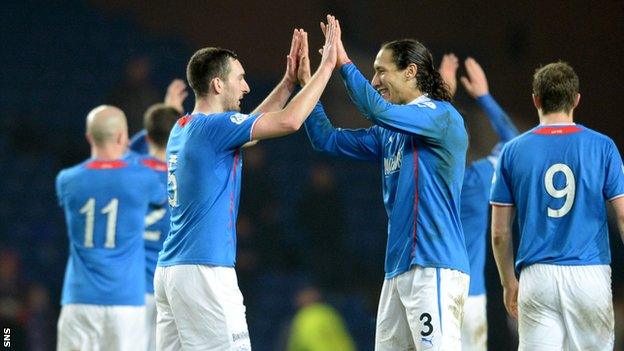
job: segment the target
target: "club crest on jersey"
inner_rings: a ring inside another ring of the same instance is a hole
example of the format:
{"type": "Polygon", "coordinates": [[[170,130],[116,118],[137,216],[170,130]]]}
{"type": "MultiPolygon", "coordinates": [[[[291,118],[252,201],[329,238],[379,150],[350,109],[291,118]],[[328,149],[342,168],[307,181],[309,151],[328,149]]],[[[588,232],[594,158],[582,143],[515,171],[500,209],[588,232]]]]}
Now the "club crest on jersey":
{"type": "Polygon", "coordinates": [[[237,113],[230,116],[230,120],[234,123],[238,125],[239,125],[249,118],[250,118],[250,115],[246,114],[237,113]]]}
{"type": "Polygon", "coordinates": [[[403,152],[400,149],[394,156],[390,157],[385,157],[384,160],[384,175],[388,175],[397,171],[401,168],[403,152]]]}

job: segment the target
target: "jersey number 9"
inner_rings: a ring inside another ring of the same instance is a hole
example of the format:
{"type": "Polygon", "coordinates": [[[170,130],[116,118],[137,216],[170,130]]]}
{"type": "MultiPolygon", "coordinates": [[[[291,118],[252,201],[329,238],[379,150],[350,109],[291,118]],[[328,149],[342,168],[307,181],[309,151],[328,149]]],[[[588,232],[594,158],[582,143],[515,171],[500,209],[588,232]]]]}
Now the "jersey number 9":
{"type": "Polygon", "coordinates": [[[575,178],[573,173],[569,166],[561,163],[557,163],[548,168],[546,172],[544,182],[547,193],[551,196],[557,199],[565,197],[564,205],[558,209],[547,208],[547,217],[558,218],[565,216],[571,209],[573,205],[575,197],[575,178]],[[566,186],[561,189],[555,189],[553,182],[554,177],[557,172],[561,172],[565,177],[566,186]]]}

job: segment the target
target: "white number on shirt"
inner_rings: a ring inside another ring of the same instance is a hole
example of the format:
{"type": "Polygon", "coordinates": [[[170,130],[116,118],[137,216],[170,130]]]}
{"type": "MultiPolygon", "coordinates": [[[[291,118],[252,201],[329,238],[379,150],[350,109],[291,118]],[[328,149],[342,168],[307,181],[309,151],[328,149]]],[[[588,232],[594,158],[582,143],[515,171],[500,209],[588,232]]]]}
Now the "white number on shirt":
{"type": "Polygon", "coordinates": [[[168,198],[168,202],[171,207],[176,207],[177,203],[177,182],[175,174],[169,172],[168,177],[168,185],[169,191],[168,198]]]}
{"type": "MultiPolygon", "coordinates": [[[[145,226],[148,227],[154,224],[160,220],[164,217],[166,213],[166,209],[162,208],[161,209],[157,209],[150,212],[145,218],[145,226]]],[[[161,231],[150,231],[146,230],[144,234],[144,239],[150,241],[160,241],[161,231]]]]}
{"type": "MultiPolygon", "coordinates": [[[[106,237],[104,245],[105,248],[115,248],[115,240],[117,216],[118,202],[118,198],[113,198],[101,211],[102,214],[107,214],[106,237]]],[[[94,246],[93,238],[95,214],[95,198],[90,198],[80,210],[80,214],[85,214],[85,235],[84,246],[88,248],[93,248],[94,246]]]]}
{"type": "Polygon", "coordinates": [[[544,181],[546,189],[549,195],[557,199],[565,197],[564,205],[559,209],[553,209],[548,206],[547,213],[548,217],[559,218],[565,216],[572,208],[575,198],[575,178],[571,169],[565,164],[558,163],[551,166],[546,172],[544,181]],[[564,188],[560,189],[556,189],[553,184],[554,175],[558,172],[562,172],[564,175],[566,184],[564,188]]]}

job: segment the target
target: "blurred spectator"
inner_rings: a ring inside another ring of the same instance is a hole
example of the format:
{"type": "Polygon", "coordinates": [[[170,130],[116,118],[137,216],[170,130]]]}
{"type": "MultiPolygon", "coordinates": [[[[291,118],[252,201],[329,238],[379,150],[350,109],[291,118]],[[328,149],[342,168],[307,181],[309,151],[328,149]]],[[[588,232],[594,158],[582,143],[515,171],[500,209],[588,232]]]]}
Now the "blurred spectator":
{"type": "Polygon", "coordinates": [[[22,294],[24,290],[23,284],[20,280],[20,258],[17,252],[6,248],[0,250],[0,325],[5,333],[4,329],[9,329],[11,349],[20,350],[24,349],[24,344],[25,338],[23,317],[24,309],[24,305],[22,299],[22,294]]]}
{"type": "Polygon", "coordinates": [[[298,204],[296,212],[298,227],[301,231],[306,243],[302,254],[306,261],[313,264],[312,270],[316,279],[320,281],[322,287],[326,289],[338,289],[349,288],[343,285],[345,272],[350,270],[353,266],[347,256],[344,243],[346,232],[344,206],[339,192],[336,188],[333,170],[326,164],[317,162],[312,165],[309,174],[309,182],[302,192],[303,194],[298,204]],[[339,262],[341,267],[337,269],[339,262]]]}
{"type": "Polygon", "coordinates": [[[321,301],[321,293],[315,286],[309,286],[298,291],[295,300],[298,310],[293,320],[291,327],[287,350],[290,351],[350,351],[355,350],[355,344],[346,328],[345,324],[337,311],[333,307],[321,301]]]}
{"type": "Polygon", "coordinates": [[[108,99],[108,103],[118,107],[125,112],[127,117],[129,133],[131,135],[142,129],[143,119],[143,115],[149,106],[157,102],[161,101],[161,95],[159,90],[154,86],[150,80],[150,75],[152,69],[150,59],[145,56],[139,56],[131,59],[126,66],[123,80],[114,87],[108,99]]]}
{"type": "Polygon", "coordinates": [[[29,289],[27,299],[27,307],[25,313],[25,318],[27,333],[28,349],[31,351],[42,351],[49,350],[50,346],[54,344],[55,332],[55,322],[56,318],[50,304],[50,298],[48,290],[42,285],[38,284],[32,284],[29,289]]]}

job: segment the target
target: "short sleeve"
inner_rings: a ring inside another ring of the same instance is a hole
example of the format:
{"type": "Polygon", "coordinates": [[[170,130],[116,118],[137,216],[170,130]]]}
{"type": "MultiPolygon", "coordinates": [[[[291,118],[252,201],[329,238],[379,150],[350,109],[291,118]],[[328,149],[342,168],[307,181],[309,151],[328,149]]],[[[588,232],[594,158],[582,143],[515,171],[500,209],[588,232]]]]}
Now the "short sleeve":
{"type": "Polygon", "coordinates": [[[57,176],[55,181],[55,185],[57,198],[58,201],[60,206],[63,206],[64,204],[63,182],[64,177],[64,173],[62,170],[57,176]]]}
{"type": "Polygon", "coordinates": [[[490,202],[492,205],[509,206],[514,206],[514,201],[512,191],[509,164],[508,160],[510,151],[505,145],[502,152],[492,179],[492,185],[490,197],[490,202]]]}
{"type": "Polygon", "coordinates": [[[619,197],[624,196],[624,166],[622,162],[621,156],[614,143],[611,140],[608,144],[606,155],[607,155],[606,166],[605,181],[603,190],[603,194],[606,199],[611,200],[619,197]]]}
{"type": "Polygon", "coordinates": [[[209,115],[201,121],[201,131],[204,136],[210,140],[216,150],[230,150],[239,148],[244,144],[252,140],[251,134],[254,125],[257,120],[261,118],[262,114],[246,114],[230,112],[212,115],[209,115]]]}

